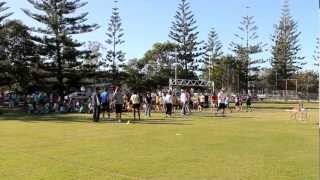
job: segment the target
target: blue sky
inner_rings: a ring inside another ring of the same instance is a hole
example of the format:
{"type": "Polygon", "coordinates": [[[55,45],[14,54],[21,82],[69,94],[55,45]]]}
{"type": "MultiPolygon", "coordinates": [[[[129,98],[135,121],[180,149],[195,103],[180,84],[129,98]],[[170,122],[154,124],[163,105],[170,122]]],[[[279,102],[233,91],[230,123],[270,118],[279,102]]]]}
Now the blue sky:
{"type": "MultiPolygon", "coordinates": [[[[255,16],[256,23],[259,28],[258,33],[260,40],[268,44],[268,49],[270,49],[270,38],[273,31],[273,25],[279,21],[283,0],[188,0],[191,4],[191,8],[195,16],[200,34],[199,39],[206,40],[208,32],[212,27],[215,28],[224,46],[224,52],[229,54],[228,46],[231,41],[235,40],[234,34],[238,32],[237,28],[240,23],[241,17],[245,15],[247,11],[245,7],[250,6],[249,14],[255,16]]],[[[145,52],[152,47],[155,42],[164,42],[169,40],[168,35],[174,15],[180,0],[119,0],[120,13],[123,20],[123,27],[125,31],[125,44],[121,47],[127,54],[126,59],[142,57],[145,52]]],[[[302,33],[300,37],[302,48],[302,55],[306,57],[305,61],[308,62],[306,69],[313,69],[313,54],[319,27],[318,18],[318,0],[289,0],[292,17],[298,22],[299,29],[302,33]]],[[[104,43],[106,37],[105,34],[113,6],[113,0],[90,0],[87,6],[79,10],[82,12],[89,11],[88,19],[90,23],[97,23],[102,27],[94,32],[76,37],[83,41],[97,41],[104,43]]],[[[38,26],[35,21],[26,16],[21,10],[21,8],[33,9],[26,0],[8,0],[8,5],[15,14],[11,18],[21,19],[25,23],[30,26],[38,26]]],[[[265,58],[269,57],[271,53],[267,52],[260,55],[265,58]]]]}

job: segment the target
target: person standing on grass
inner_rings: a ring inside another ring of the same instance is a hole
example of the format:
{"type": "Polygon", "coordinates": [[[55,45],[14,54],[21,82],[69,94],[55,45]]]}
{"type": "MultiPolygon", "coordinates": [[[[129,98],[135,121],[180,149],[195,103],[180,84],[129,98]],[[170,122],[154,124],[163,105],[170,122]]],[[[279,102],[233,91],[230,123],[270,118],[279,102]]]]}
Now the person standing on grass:
{"type": "Polygon", "coordinates": [[[189,101],[187,95],[187,93],[183,90],[181,90],[180,101],[182,104],[182,108],[181,113],[183,116],[187,115],[188,111],[188,105],[189,101]]]}
{"type": "Polygon", "coordinates": [[[229,94],[228,94],[225,99],[225,108],[230,110],[230,113],[232,113],[232,108],[230,106],[230,101],[231,99],[229,94]]]}
{"type": "Polygon", "coordinates": [[[172,97],[172,93],[170,90],[169,94],[168,92],[166,96],[165,94],[164,102],[166,107],[166,117],[171,117],[172,115],[172,110],[173,102],[172,97]]]}
{"type": "Polygon", "coordinates": [[[225,103],[226,97],[224,93],[224,89],[222,88],[220,92],[218,94],[218,108],[216,112],[218,113],[222,108],[222,113],[224,116],[225,112],[225,103]]]}
{"type": "Polygon", "coordinates": [[[146,104],[145,111],[145,116],[150,118],[151,116],[152,102],[152,98],[150,93],[147,93],[147,96],[145,98],[145,106],[146,104]]]}
{"type": "Polygon", "coordinates": [[[131,103],[132,103],[133,109],[134,120],[136,120],[136,112],[137,112],[139,120],[141,120],[140,117],[140,98],[138,94],[136,93],[138,92],[134,92],[130,99],[131,103]]]}
{"type": "Polygon", "coordinates": [[[166,107],[164,102],[165,94],[166,93],[161,92],[160,99],[160,106],[162,110],[160,111],[162,112],[166,112],[166,107]]]}
{"type": "Polygon", "coordinates": [[[247,95],[246,102],[247,112],[252,111],[251,104],[252,106],[252,100],[251,95],[247,95]]]}
{"type": "Polygon", "coordinates": [[[240,96],[238,95],[236,95],[235,100],[235,104],[236,110],[239,111],[237,112],[242,111],[242,100],[240,96]]]}
{"type": "Polygon", "coordinates": [[[172,97],[173,105],[173,113],[175,113],[177,108],[178,108],[179,105],[177,96],[176,96],[174,93],[172,97]]]}
{"type": "Polygon", "coordinates": [[[191,96],[192,98],[190,90],[187,90],[186,93],[187,102],[188,102],[186,107],[187,109],[187,113],[190,114],[191,114],[191,109],[193,104],[192,100],[191,96]]]}
{"type": "Polygon", "coordinates": [[[213,93],[210,99],[211,100],[211,104],[212,112],[214,112],[216,102],[215,101],[215,96],[214,98],[215,94],[216,93],[213,93]]]}
{"type": "Polygon", "coordinates": [[[95,122],[99,122],[100,114],[100,109],[101,103],[99,93],[99,89],[100,88],[96,87],[95,92],[92,94],[91,101],[92,106],[93,110],[93,121],[95,122]]]}
{"type": "Polygon", "coordinates": [[[123,95],[121,91],[121,88],[119,87],[117,87],[113,95],[113,100],[115,105],[116,115],[116,121],[117,119],[120,124],[122,120],[122,111],[124,100],[123,95]]]}
{"type": "Polygon", "coordinates": [[[106,89],[100,94],[100,96],[102,107],[102,116],[104,120],[105,118],[105,112],[107,112],[108,116],[108,120],[110,120],[110,108],[109,95],[108,88],[104,88],[106,89]]]}
{"type": "Polygon", "coordinates": [[[161,112],[160,99],[160,94],[157,93],[155,100],[156,104],[156,110],[157,112],[161,112]]]}
{"type": "Polygon", "coordinates": [[[199,95],[200,108],[200,112],[202,112],[205,106],[205,96],[202,92],[200,96],[199,95]]]}

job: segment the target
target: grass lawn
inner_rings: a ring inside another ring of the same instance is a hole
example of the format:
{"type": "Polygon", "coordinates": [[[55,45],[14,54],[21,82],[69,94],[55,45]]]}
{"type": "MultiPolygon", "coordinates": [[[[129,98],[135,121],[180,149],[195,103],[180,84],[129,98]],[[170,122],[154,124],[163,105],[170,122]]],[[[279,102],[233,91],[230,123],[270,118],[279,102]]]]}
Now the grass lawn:
{"type": "MultiPolygon", "coordinates": [[[[228,114],[227,117],[214,117],[212,113],[196,113],[184,120],[178,114],[173,120],[164,120],[162,114],[155,114],[151,120],[146,120],[129,125],[112,122],[91,123],[89,115],[56,115],[37,117],[13,114],[0,115],[0,179],[22,180],[27,179],[70,180],[129,179],[153,179],[157,180],[168,179],[176,180],[181,179],[256,180],[318,180],[318,151],[318,142],[317,113],[316,104],[308,104],[307,106],[313,109],[308,122],[300,122],[290,121],[288,112],[283,111],[293,105],[281,104],[269,104],[257,104],[254,112],[247,113],[245,112],[228,114]]],[[[124,118],[131,118],[128,114],[124,118]]]]}

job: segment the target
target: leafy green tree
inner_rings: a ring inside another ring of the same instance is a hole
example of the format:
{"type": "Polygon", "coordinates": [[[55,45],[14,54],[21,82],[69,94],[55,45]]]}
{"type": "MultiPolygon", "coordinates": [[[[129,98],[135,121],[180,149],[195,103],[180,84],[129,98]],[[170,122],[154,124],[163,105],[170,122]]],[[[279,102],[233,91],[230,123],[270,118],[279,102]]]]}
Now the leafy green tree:
{"type": "Polygon", "coordinates": [[[214,79],[215,84],[215,88],[218,89],[224,88],[228,90],[230,92],[234,92],[236,89],[236,85],[237,85],[236,81],[237,77],[237,71],[239,66],[240,61],[237,61],[236,57],[235,57],[231,55],[225,55],[215,59],[215,70],[211,73],[212,79],[214,79]]]}
{"type": "Polygon", "coordinates": [[[155,75],[156,75],[160,72],[166,70],[170,73],[166,77],[169,75],[172,75],[173,65],[176,61],[176,57],[172,55],[175,53],[176,45],[172,43],[168,42],[165,43],[155,43],[152,48],[146,52],[144,56],[141,60],[144,62],[145,66],[144,68],[149,72],[148,75],[149,77],[155,75]]]}
{"type": "Polygon", "coordinates": [[[198,38],[199,32],[197,32],[196,20],[190,9],[190,3],[185,0],[181,0],[177,11],[175,16],[175,20],[172,23],[171,32],[170,30],[169,36],[174,42],[177,46],[177,55],[179,62],[183,65],[184,69],[184,75],[187,79],[189,74],[188,70],[192,71],[197,70],[198,66],[197,62],[199,57],[202,55],[198,46],[203,42],[198,42],[198,38]]]}
{"type": "Polygon", "coordinates": [[[286,79],[290,78],[294,75],[296,71],[300,69],[304,63],[301,61],[305,58],[299,55],[302,48],[299,43],[299,37],[301,33],[298,30],[298,25],[297,23],[290,14],[288,0],[285,0],[282,11],[282,15],[278,24],[274,26],[275,28],[274,33],[272,36],[272,43],[273,43],[271,51],[272,55],[271,61],[271,65],[273,69],[273,77],[277,72],[278,79],[286,79]]]}
{"type": "Polygon", "coordinates": [[[98,28],[98,25],[94,24],[91,25],[85,24],[88,13],[77,13],[78,9],[83,7],[88,3],[77,0],[42,0],[38,1],[34,0],[27,0],[37,10],[42,13],[37,13],[27,9],[23,9],[25,14],[43,25],[43,26],[37,28],[33,28],[33,31],[40,35],[34,38],[34,40],[41,50],[40,52],[42,63],[45,65],[41,68],[50,73],[51,77],[55,79],[55,85],[61,97],[72,87],[69,87],[70,83],[80,85],[78,83],[83,76],[81,72],[83,60],[88,54],[89,50],[80,50],[83,44],[73,39],[73,35],[91,32],[98,28]]]}
{"type": "Polygon", "coordinates": [[[238,92],[244,91],[247,92],[249,88],[249,81],[256,81],[258,72],[259,72],[261,63],[263,63],[263,59],[254,59],[251,55],[257,54],[263,52],[263,47],[266,45],[259,41],[258,42],[258,38],[257,32],[258,28],[255,21],[254,22],[254,16],[245,15],[242,19],[238,28],[240,33],[234,34],[238,41],[233,41],[230,45],[232,50],[235,54],[237,58],[241,65],[242,65],[238,71],[239,72],[238,77],[239,84],[238,87],[238,92]]]}
{"type": "Polygon", "coordinates": [[[146,75],[142,72],[144,65],[142,61],[137,59],[132,59],[128,61],[128,62],[124,67],[125,76],[124,83],[126,87],[126,89],[139,91],[140,92],[144,92],[152,89],[152,84],[150,84],[150,80],[146,79],[146,75]]]}
{"type": "Polygon", "coordinates": [[[0,84],[7,84],[9,80],[8,78],[7,69],[7,64],[8,64],[5,50],[6,48],[7,41],[4,29],[5,28],[3,24],[4,20],[13,14],[14,13],[9,13],[5,12],[10,8],[6,6],[7,3],[3,1],[0,1],[0,80],[0,84]]]}
{"type": "Polygon", "coordinates": [[[299,72],[293,77],[298,80],[298,91],[303,93],[306,96],[308,96],[308,93],[318,93],[318,75],[316,71],[301,71],[303,72],[299,72]]]}
{"type": "MultiPolygon", "coordinates": [[[[118,75],[119,67],[123,67],[123,64],[125,60],[125,54],[123,51],[116,49],[119,48],[117,47],[121,45],[126,41],[122,40],[122,39],[124,35],[122,25],[121,19],[118,7],[114,7],[112,13],[109,24],[108,31],[106,34],[108,38],[107,39],[106,43],[111,47],[107,52],[106,59],[109,63],[105,63],[106,67],[111,67],[111,71],[113,78],[114,81],[118,80],[119,82],[118,75]]],[[[116,5],[118,1],[115,1],[116,5]]]]}
{"type": "Polygon", "coordinates": [[[218,35],[215,30],[216,29],[212,28],[208,35],[208,41],[204,44],[204,48],[205,52],[203,56],[202,62],[204,63],[204,70],[207,74],[208,72],[208,76],[212,76],[212,72],[216,71],[215,70],[215,68],[216,60],[222,56],[223,55],[222,48],[223,47],[222,44],[219,39],[218,35]],[[211,71],[208,70],[210,69],[211,71]]]}
{"type": "Polygon", "coordinates": [[[28,27],[22,24],[22,22],[15,20],[9,21],[4,24],[4,27],[1,32],[5,37],[4,47],[3,51],[4,49],[7,64],[5,66],[5,70],[10,80],[9,86],[10,85],[16,84],[16,87],[20,87],[21,90],[27,91],[30,87],[35,85],[34,76],[38,75],[37,74],[38,60],[39,62],[38,50],[35,44],[34,44],[28,31],[28,27]]]}

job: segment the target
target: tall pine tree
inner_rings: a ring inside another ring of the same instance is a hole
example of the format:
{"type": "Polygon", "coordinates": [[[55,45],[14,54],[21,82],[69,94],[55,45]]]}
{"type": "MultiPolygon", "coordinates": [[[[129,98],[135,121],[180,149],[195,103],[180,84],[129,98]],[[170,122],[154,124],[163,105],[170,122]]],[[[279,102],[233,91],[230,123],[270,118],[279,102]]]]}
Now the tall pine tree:
{"type": "Polygon", "coordinates": [[[316,40],[316,48],[314,52],[314,57],[315,63],[314,63],[318,68],[320,65],[320,38],[319,36],[316,40]]]}
{"type": "Polygon", "coordinates": [[[277,73],[277,79],[287,79],[293,76],[296,71],[300,69],[303,64],[302,61],[304,58],[299,55],[301,48],[299,41],[299,37],[301,33],[297,30],[298,26],[297,23],[290,14],[289,5],[288,0],[284,0],[284,3],[282,11],[282,15],[278,24],[274,26],[275,28],[274,33],[272,36],[272,43],[273,43],[271,51],[272,55],[271,61],[271,65],[273,70],[273,74],[277,73]]]}
{"type": "Polygon", "coordinates": [[[204,53],[202,62],[204,63],[204,67],[205,67],[204,71],[209,74],[208,75],[208,76],[212,76],[212,72],[216,71],[215,70],[215,68],[216,60],[223,55],[222,48],[223,47],[222,44],[219,39],[218,35],[215,30],[216,29],[212,28],[208,35],[208,41],[204,44],[204,48],[205,52],[204,53]],[[210,68],[210,72],[209,70],[210,68]]]}
{"type": "Polygon", "coordinates": [[[90,25],[85,24],[88,13],[84,13],[76,14],[77,10],[88,4],[79,0],[28,0],[29,3],[32,4],[35,9],[42,13],[37,13],[23,8],[24,13],[44,26],[32,29],[33,31],[43,36],[34,37],[34,41],[38,44],[41,49],[41,56],[43,57],[42,61],[44,65],[43,68],[52,75],[50,76],[55,79],[55,88],[57,88],[60,97],[64,96],[65,92],[69,90],[71,85],[76,85],[80,86],[79,80],[83,77],[81,71],[83,60],[88,53],[88,51],[79,49],[83,44],[73,39],[72,35],[74,35],[91,32],[99,27],[96,24],[90,25]]]}
{"type": "Polygon", "coordinates": [[[238,92],[243,91],[247,92],[249,88],[249,81],[257,81],[257,74],[260,68],[260,64],[264,61],[261,59],[252,59],[252,55],[262,52],[265,45],[262,42],[258,41],[258,37],[257,32],[258,28],[254,20],[254,16],[247,15],[243,17],[238,28],[240,33],[234,34],[238,41],[230,43],[231,49],[235,54],[237,58],[241,65],[238,70],[238,92]]]}
{"type": "Polygon", "coordinates": [[[177,55],[179,62],[183,65],[184,69],[184,75],[187,79],[189,72],[187,71],[192,70],[192,71],[197,70],[198,63],[197,65],[198,58],[202,55],[198,47],[202,42],[197,42],[199,32],[197,32],[196,20],[190,9],[190,3],[185,0],[181,0],[180,5],[179,3],[178,9],[175,16],[175,20],[172,23],[171,32],[170,30],[169,36],[177,45],[177,55]]]}
{"type": "Polygon", "coordinates": [[[3,21],[14,13],[11,12],[9,13],[5,12],[10,8],[6,6],[7,3],[3,1],[0,1],[0,23],[1,25],[3,21]]]}
{"type": "Polygon", "coordinates": [[[109,24],[108,31],[106,34],[107,35],[107,39],[106,43],[110,46],[110,50],[108,52],[107,50],[106,60],[110,63],[109,67],[111,67],[111,73],[113,77],[113,79],[116,83],[117,79],[118,75],[119,67],[122,67],[125,60],[125,54],[123,51],[116,49],[125,42],[122,39],[124,35],[119,10],[117,6],[118,1],[113,1],[115,2],[115,6],[113,9],[109,24]]]}

